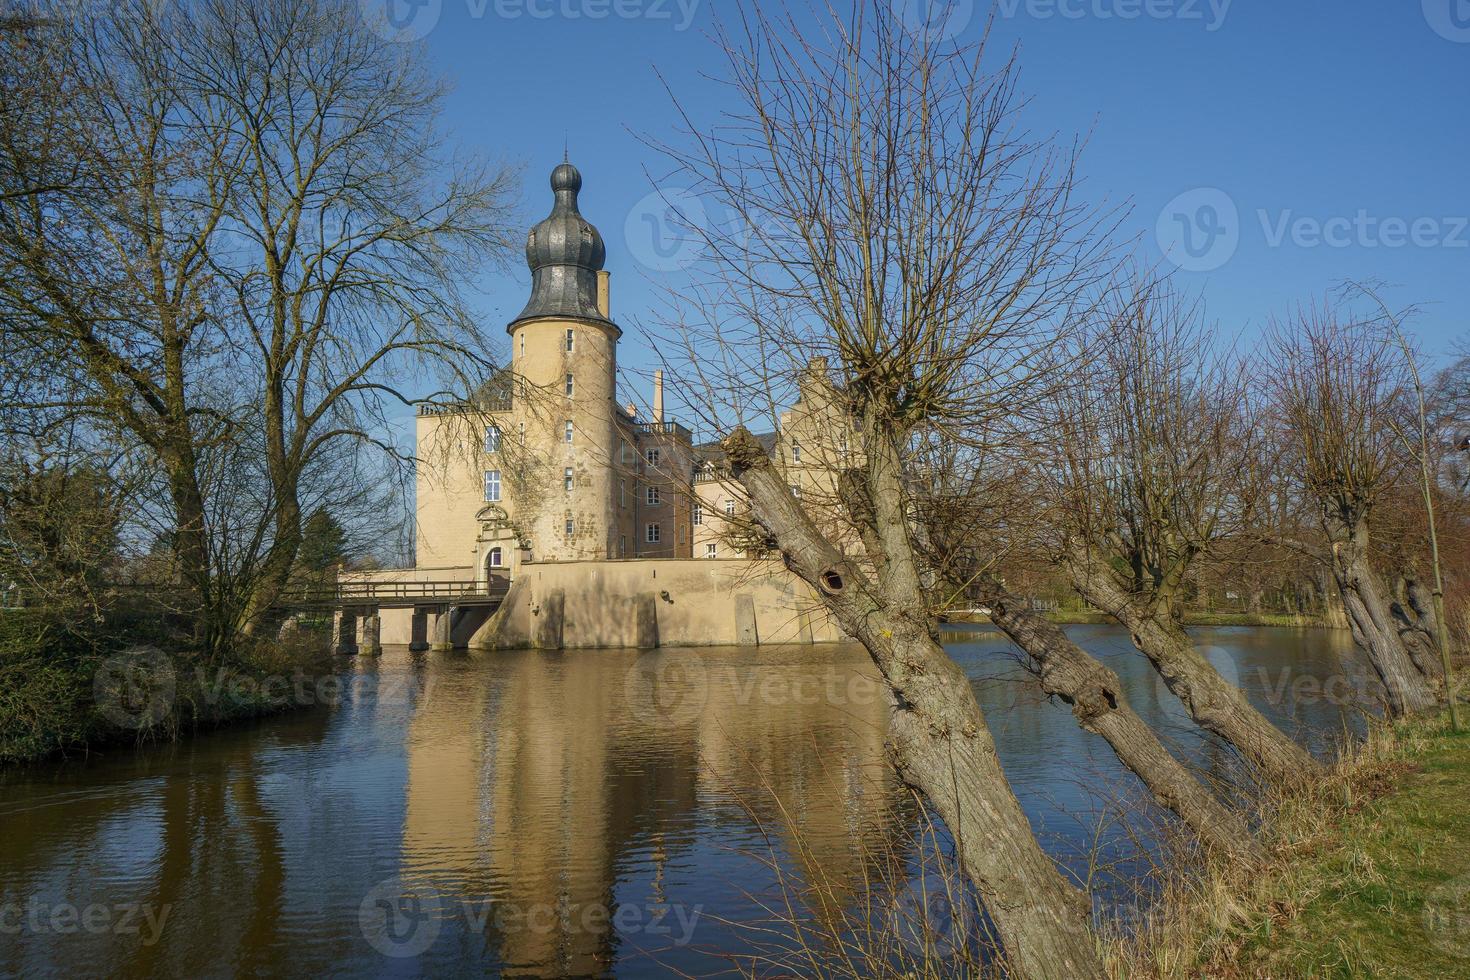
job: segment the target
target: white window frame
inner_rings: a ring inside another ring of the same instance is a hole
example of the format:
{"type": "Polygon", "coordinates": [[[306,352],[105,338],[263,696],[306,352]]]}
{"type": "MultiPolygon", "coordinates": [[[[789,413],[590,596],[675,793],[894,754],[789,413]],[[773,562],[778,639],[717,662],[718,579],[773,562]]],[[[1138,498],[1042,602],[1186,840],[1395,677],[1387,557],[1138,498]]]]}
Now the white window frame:
{"type": "Polygon", "coordinates": [[[564,441],[566,445],[573,445],[574,423],[572,419],[566,419],[564,429],[564,441]]]}
{"type": "Polygon", "coordinates": [[[484,470],[484,498],[486,502],[498,503],[501,499],[501,470],[484,470]]]}
{"type": "Polygon", "coordinates": [[[494,454],[499,452],[501,448],[503,437],[503,433],[498,425],[493,424],[486,427],[484,447],[485,454],[494,454]]]}
{"type": "Polygon", "coordinates": [[[655,486],[650,486],[646,488],[646,502],[647,506],[661,506],[661,492],[659,487],[655,486]]]}
{"type": "Polygon", "coordinates": [[[570,538],[574,536],[575,530],[575,520],[571,516],[565,519],[564,530],[565,537],[570,538]]]}
{"type": "Polygon", "coordinates": [[[575,386],[574,381],[574,375],[570,372],[566,374],[565,383],[565,391],[566,397],[574,397],[574,390],[575,386]]]}
{"type": "Polygon", "coordinates": [[[489,567],[494,568],[500,568],[504,567],[503,558],[504,553],[501,546],[494,546],[489,553],[489,567]]]}
{"type": "Polygon", "coordinates": [[[647,544],[660,543],[661,539],[661,527],[659,523],[647,523],[645,530],[645,540],[647,544]]]}
{"type": "Polygon", "coordinates": [[[736,504],[734,498],[726,498],[724,504],[725,515],[728,517],[734,516],[736,504]]]}
{"type": "Polygon", "coordinates": [[[707,543],[705,547],[705,552],[704,557],[707,559],[713,559],[718,557],[718,549],[716,543],[707,543]]]}
{"type": "Polygon", "coordinates": [[[801,463],[801,448],[798,440],[793,440],[791,446],[793,463],[801,463]]]}
{"type": "Polygon", "coordinates": [[[574,470],[570,467],[564,468],[564,492],[572,492],[574,485],[574,470]]]}
{"type": "Polygon", "coordinates": [[[661,456],[661,451],[657,448],[649,448],[645,453],[645,458],[647,465],[655,467],[660,464],[661,456]]]}
{"type": "Polygon", "coordinates": [[[565,332],[565,351],[569,353],[574,351],[575,333],[574,329],[568,328],[565,332]]]}
{"type": "Polygon", "coordinates": [[[693,505],[691,518],[693,526],[703,526],[703,506],[699,502],[693,505]]]}

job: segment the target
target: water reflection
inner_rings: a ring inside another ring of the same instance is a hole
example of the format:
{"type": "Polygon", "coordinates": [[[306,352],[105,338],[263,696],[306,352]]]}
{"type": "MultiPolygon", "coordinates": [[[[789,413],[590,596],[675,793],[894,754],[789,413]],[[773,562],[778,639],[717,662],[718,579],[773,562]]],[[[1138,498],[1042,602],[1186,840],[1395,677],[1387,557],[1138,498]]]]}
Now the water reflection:
{"type": "MultiPolygon", "coordinates": [[[[794,648],[420,656],[401,650],[351,664],[339,704],[185,742],[8,774],[0,784],[0,971],[28,976],[335,973],[401,976],[473,970],[514,975],[649,975],[673,969],[699,974],[728,969],[726,955],[747,948],[750,932],[730,923],[765,923],[782,879],[823,880],[825,902],[838,906],[861,894],[875,851],[908,849],[912,814],[884,759],[887,700],[866,657],[857,649],[794,648]]],[[[1005,768],[1048,846],[1081,875],[1097,792],[1131,784],[1103,743],[1079,731],[1064,707],[1041,701],[992,631],[966,630],[948,638],[990,717],[1005,768]]],[[[1214,630],[1197,636],[1269,713],[1321,741],[1351,722],[1356,712],[1298,680],[1344,678],[1350,693],[1370,686],[1343,635],[1316,631],[1214,630]]],[[[1072,635],[1121,673],[1135,708],[1202,770],[1223,770],[1229,754],[1199,735],[1120,631],[1079,626],[1072,635]]]]}

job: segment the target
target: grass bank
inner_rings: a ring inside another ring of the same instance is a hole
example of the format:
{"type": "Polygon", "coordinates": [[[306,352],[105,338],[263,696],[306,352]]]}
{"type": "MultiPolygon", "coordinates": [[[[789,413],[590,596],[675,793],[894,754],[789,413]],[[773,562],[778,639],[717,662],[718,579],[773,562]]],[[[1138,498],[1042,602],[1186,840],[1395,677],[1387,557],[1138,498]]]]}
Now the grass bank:
{"type": "Polygon", "coordinates": [[[1265,836],[1273,857],[1263,874],[1222,867],[1170,883],[1161,902],[1139,935],[1110,943],[1112,965],[1119,976],[1178,977],[1470,977],[1470,734],[1451,735],[1445,723],[1420,721],[1378,730],[1322,782],[1275,801],[1265,812],[1265,836]]]}
{"type": "Polygon", "coordinates": [[[29,762],[55,755],[84,753],[102,745],[173,739],[200,729],[306,706],[294,680],[331,670],[326,642],[309,637],[287,644],[243,643],[220,662],[205,663],[184,647],[157,616],[119,614],[99,622],[26,610],[0,610],[0,765],[29,762]]]}

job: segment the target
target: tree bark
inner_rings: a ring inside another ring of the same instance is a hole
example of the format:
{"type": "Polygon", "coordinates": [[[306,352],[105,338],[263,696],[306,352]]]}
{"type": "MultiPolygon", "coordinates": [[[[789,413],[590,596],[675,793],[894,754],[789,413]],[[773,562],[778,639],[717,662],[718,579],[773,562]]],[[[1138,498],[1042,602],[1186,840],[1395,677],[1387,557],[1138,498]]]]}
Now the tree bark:
{"type": "Polygon", "coordinates": [[[1215,854],[1253,867],[1265,863],[1265,853],[1244,820],[1218,800],[1160,741],[1152,729],[1133,710],[1126,700],[1119,676],[1066,637],[1058,626],[1031,611],[996,580],[983,576],[975,584],[977,597],[990,608],[990,619],[1031,659],[1030,669],[1037,675],[1045,692],[1069,705],[1080,727],[1107,740],[1122,764],[1142,780],[1159,804],[1175,813],[1215,854]]]}
{"type": "Polygon", "coordinates": [[[1432,709],[1438,703],[1427,678],[1418,669],[1401,641],[1376,575],[1367,562],[1367,530],[1361,523],[1353,527],[1340,525],[1331,528],[1331,566],[1345,609],[1355,643],[1366,655],[1385,689],[1390,713],[1396,717],[1432,709]]]}
{"type": "Polygon", "coordinates": [[[1065,566],[1076,590],[1089,602],[1103,610],[1129,630],[1134,644],[1148,659],[1197,724],[1231,744],[1267,780],[1284,786],[1322,769],[1309,753],[1256,710],[1239,688],[1225,680],[1195,648],[1181,626],[1167,613],[1137,602],[1112,579],[1109,569],[1101,568],[1084,553],[1067,556],[1065,566]]]}
{"type": "MultiPolygon", "coordinates": [[[[1002,771],[987,724],[966,676],[940,646],[926,607],[895,602],[824,539],[795,500],[758,443],[741,427],[722,443],[734,474],[750,498],[753,517],[775,540],[791,569],[815,588],[842,627],[865,646],[896,700],[889,738],[894,761],[901,778],[924,795],[952,832],[964,869],[982,896],[1017,976],[1032,978],[1099,978],[1105,976],[1088,923],[1090,909],[1086,897],[1064,878],[1040,847],[1002,771]]],[[[878,527],[877,539],[900,549],[906,531],[899,527],[878,527]]],[[[888,553],[885,579],[894,580],[911,561],[888,553]]],[[[875,452],[869,470],[885,463],[875,452]]]]}
{"type": "Polygon", "coordinates": [[[1398,581],[1395,598],[1390,608],[1400,640],[1417,670],[1434,684],[1442,683],[1445,675],[1438,648],[1438,624],[1432,595],[1417,579],[1401,576],[1398,581]]]}

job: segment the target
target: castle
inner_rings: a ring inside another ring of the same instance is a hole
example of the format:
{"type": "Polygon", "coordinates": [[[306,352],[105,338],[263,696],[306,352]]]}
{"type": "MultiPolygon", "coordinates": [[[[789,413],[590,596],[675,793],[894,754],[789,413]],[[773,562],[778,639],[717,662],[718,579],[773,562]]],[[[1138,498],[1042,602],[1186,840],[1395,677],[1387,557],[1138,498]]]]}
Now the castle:
{"type": "MultiPolygon", "coordinates": [[[[508,640],[506,622],[520,605],[540,615],[522,574],[533,568],[542,581],[552,573],[563,596],[623,596],[663,561],[717,563],[706,569],[665,568],[664,581],[677,574],[696,592],[734,588],[738,580],[773,585],[781,596],[806,595],[805,586],[759,553],[746,554],[752,536],[742,491],[721,470],[717,443],[695,444],[689,428],[664,416],[662,374],[656,371],[650,419],[617,400],[617,347],[622,332],[612,318],[605,241],[579,209],[582,174],[568,161],[552,170],[553,210],[527,235],[526,256],[532,275],[531,298],[509,325],[511,360],[475,397],[461,404],[424,406],[416,417],[416,544],[414,569],[352,575],[357,581],[465,581],[513,587],[490,639],[467,621],[454,645],[476,638],[480,645],[540,645],[531,625],[508,640]],[[608,576],[629,583],[609,589],[608,576]]],[[[759,437],[798,492],[831,488],[836,459],[846,455],[848,423],[819,410],[826,369],[819,362],[806,373],[800,403],[782,417],[780,431],[759,437]]],[[[736,609],[726,626],[693,631],[687,642],[744,642],[762,633],[806,640],[835,637],[823,614],[788,606],[794,618],[780,629],[760,629],[751,608],[736,609]]],[[[559,623],[554,645],[646,645],[647,635],[601,630],[577,644],[567,643],[559,623]]],[[[399,642],[416,628],[400,629],[384,615],[384,642],[399,642]]],[[[620,615],[605,603],[601,613],[590,606],[580,618],[620,615]]],[[[740,606],[759,605],[747,589],[740,606]]],[[[667,587],[652,591],[671,605],[667,587]]]]}

